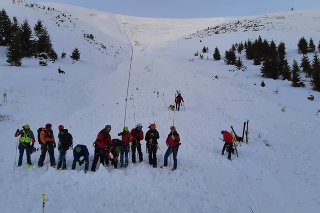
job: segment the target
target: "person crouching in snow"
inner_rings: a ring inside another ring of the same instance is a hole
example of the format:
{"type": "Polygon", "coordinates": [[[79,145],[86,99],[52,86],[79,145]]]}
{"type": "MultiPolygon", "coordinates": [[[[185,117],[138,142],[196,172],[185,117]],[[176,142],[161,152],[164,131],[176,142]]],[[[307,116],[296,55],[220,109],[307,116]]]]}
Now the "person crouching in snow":
{"type": "Polygon", "coordinates": [[[14,136],[17,137],[20,135],[18,149],[19,149],[19,153],[18,166],[21,166],[24,152],[24,150],[26,150],[27,162],[27,167],[29,168],[33,166],[31,162],[31,153],[32,153],[35,141],[34,135],[30,128],[29,124],[25,124],[22,130],[17,129],[17,130],[14,136]],[[31,144],[32,141],[32,146],[31,144]]]}
{"type": "Polygon", "coordinates": [[[118,158],[121,148],[121,142],[122,144],[121,140],[117,139],[112,139],[110,146],[109,144],[107,150],[108,150],[107,157],[110,162],[111,160],[111,164],[114,165],[114,168],[117,169],[118,162],[118,158]],[[111,158],[110,153],[112,154],[113,158],[111,158]]]}
{"type": "Polygon", "coordinates": [[[170,132],[166,140],[166,145],[167,143],[168,148],[164,156],[164,165],[159,168],[167,167],[168,163],[168,158],[171,154],[172,152],[173,156],[174,164],[172,169],[171,170],[173,171],[177,169],[177,156],[179,147],[181,143],[180,142],[180,137],[176,130],[175,126],[171,126],[170,128],[170,132]]]}
{"type": "Polygon", "coordinates": [[[228,160],[231,160],[231,154],[233,151],[233,138],[231,133],[225,130],[222,130],[221,133],[223,136],[223,141],[225,142],[222,150],[222,155],[224,155],[224,152],[227,147],[228,146],[229,146],[227,150],[228,152],[228,160]]]}
{"type": "Polygon", "coordinates": [[[128,165],[128,155],[130,148],[130,144],[132,141],[132,136],[129,132],[128,126],[126,126],[123,128],[123,132],[121,132],[117,135],[120,136],[122,136],[122,143],[120,155],[120,167],[127,167],[128,165]],[[125,157],[125,163],[123,162],[124,160],[125,157]]]}
{"type": "Polygon", "coordinates": [[[78,144],[73,150],[73,155],[74,157],[72,165],[72,169],[73,171],[76,167],[76,163],[78,162],[80,166],[84,163],[85,163],[85,174],[88,171],[89,167],[89,152],[86,146],[84,145],[78,144]],[[81,161],[80,158],[83,157],[83,158],[81,161]]]}

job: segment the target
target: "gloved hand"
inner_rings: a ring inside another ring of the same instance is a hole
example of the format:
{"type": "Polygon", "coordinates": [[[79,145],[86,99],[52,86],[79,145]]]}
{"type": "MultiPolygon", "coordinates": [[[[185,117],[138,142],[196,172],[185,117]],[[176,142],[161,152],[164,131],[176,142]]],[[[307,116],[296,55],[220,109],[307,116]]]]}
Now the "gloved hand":
{"type": "Polygon", "coordinates": [[[152,143],[152,139],[149,139],[149,143],[151,144],[152,143]]]}
{"type": "Polygon", "coordinates": [[[20,130],[18,128],[16,131],[16,134],[19,133],[20,130]]]}
{"type": "Polygon", "coordinates": [[[79,159],[79,163],[80,167],[84,162],[84,159],[80,160],[79,159]]]}
{"type": "Polygon", "coordinates": [[[56,148],[56,143],[53,144],[54,148],[56,148]]]}
{"type": "Polygon", "coordinates": [[[150,133],[150,136],[153,137],[154,135],[154,133],[150,133]]]}

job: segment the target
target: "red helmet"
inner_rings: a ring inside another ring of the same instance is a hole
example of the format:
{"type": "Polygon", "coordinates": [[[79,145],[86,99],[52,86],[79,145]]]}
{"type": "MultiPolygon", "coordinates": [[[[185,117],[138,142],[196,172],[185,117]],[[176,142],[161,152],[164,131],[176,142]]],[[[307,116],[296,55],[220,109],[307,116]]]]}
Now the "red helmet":
{"type": "Polygon", "coordinates": [[[63,125],[59,125],[58,128],[60,130],[64,129],[64,126],[63,125]]]}

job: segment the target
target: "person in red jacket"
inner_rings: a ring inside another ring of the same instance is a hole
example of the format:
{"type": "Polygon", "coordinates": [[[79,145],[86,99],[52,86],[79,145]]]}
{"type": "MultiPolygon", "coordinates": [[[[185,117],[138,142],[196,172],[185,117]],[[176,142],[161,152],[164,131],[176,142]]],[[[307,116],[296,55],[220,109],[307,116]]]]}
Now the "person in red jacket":
{"type": "Polygon", "coordinates": [[[120,167],[127,167],[128,165],[128,155],[130,148],[130,143],[132,142],[132,138],[133,138],[129,131],[129,130],[128,126],[124,126],[123,131],[118,134],[118,136],[122,136],[122,144],[120,154],[120,167]]]}
{"type": "Polygon", "coordinates": [[[111,129],[111,125],[106,125],[104,129],[103,129],[98,133],[96,141],[92,144],[95,148],[94,155],[94,159],[92,164],[91,171],[95,172],[96,170],[96,165],[100,157],[100,163],[104,165],[106,160],[106,163],[109,164],[109,162],[107,156],[107,147],[111,142],[111,137],[109,133],[110,133],[111,129]]]}
{"type": "Polygon", "coordinates": [[[168,163],[168,158],[171,154],[172,153],[173,155],[174,165],[172,169],[171,170],[173,171],[177,169],[177,156],[179,147],[181,143],[180,142],[180,137],[176,130],[175,126],[171,126],[170,128],[170,132],[166,140],[166,145],[167,143],[168,148],[164,156],[164,165],[159,168],[161,168],[166,167],[168,163]]]}
{"type": "Polygon", "coordinates": [[[184,102],[183,98],[180,93],[179,93],[177,97],[175,98],[176,110],[178,110],[179,112],[180,108],[181,102],[184,102]]]}
{"type": "Polygon", "coordinates": [[[141,145],[140,141],[144,139],[144,134],[142,130],[142,124],[140,123],[138,123],[136,127],[130,131],[130,133],[132,136],[133,137],[131,149],[132,151],[132,162],[135,163],[136,163],[136,149],[138,152],[139,158],[139,162],[142,162],[143,160],[143,153],[142,155],[141,145]]]}
{"type": "Polygon", "coordinates": [[[231,133],[225,130],[222,130],[221,133],[223,136],[223,141],[225,142],[222,150],[222,155],[224,155],[224,152],[228,145],[229,148],[227,149],[228,153],[228,159],[231,160],[231,152],[233,152],[233,137],[231,133]]]}

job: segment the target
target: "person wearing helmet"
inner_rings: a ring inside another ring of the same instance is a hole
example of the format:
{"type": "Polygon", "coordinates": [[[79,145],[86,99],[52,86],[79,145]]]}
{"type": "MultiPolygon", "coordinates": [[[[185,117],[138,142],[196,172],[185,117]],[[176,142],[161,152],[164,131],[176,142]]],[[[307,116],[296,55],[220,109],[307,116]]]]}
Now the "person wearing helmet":
{"type": "Polygon", "coordinates": [[[19,141],[18,150],[19,148],[19,153],[18,166],[21,166],[23,158],[24,150],[26,150],[27,162],[27,167],[29,168],[33,166],[31,160],[31,154],[33,150],[35,141],[35,138],[33,133],[30,128],[30,126],[29,124],[25,124],[22,128],[24,129],[20,130],[18,128],[14,136],[16,137],[20,136],[19,141]]]}
{"type": "Polygon", "coordinates": [[[96,166],[99,159],[101,164],[105,165],[105,161],[106,162],[108,166],[109,162],[107,156],[107,147],[111,142],[111,138],[110,133],[111,129],[111,125],[106,125],[105,128],[100,131],[97,136],[96,140],[93,144],[94,148],[95,147],[93,163],[92,164],[91,171],[95,172],[96,170],[96,166]]]}
{"type": "Polygon", "coordinates": [[[120,167],[127,167],[128,165],[128,155],[130,148],[130,144],[132,141],[132,137],[130,133],[129,134],[129,130],[128,126],[124,126],[123,131],[119,133],[118,132],[118,136],[122,136],[122,139],[120,155],[120,167]]]}
{"type": "Polygon", "coordinates": [[[108,152],[107,156],[109,161],[111,161],[111,164],[114,165],[114,168],[117,169],[118,161],[118,157],[120,153],[121,147],[121,143],[122,143],[120,139],[112,139],[111,143],[112,144],[108,145],[108,152]],[[111,158],[110,153],[112,154],[113,158],[111,158]]]}
{"type": "Polygon", "coordinates": [[[52,129],[52,125],[49,123],[48,122],[45,126],[45,128],[43,128],[40,134],[40,139],[42,143],[41,146],[41,154],[38,162],[38,166],[41,167],[43,166],[43,163],[45,159],[47,151],[48,151],[50,157],[50,161],[51,167],[55,167],[56,165],[54,153],[54,149],[56,146],[54,135],[52,129]]]}
{"type": "Polygon", "coordinates": [[[136,127],[131,130],[130,133],[133,138],[131,147],[132,153],[132,162],[135,163],[136,163],[136,150],[138,151],[139,161],[140,162],[144,161],[143,160],[143,156],[141,148],[141,144],[140,141],[143,140],[144,136],[144,134],[142,130],[142,126],[141,123],[138,123],[136,127]]]}
{"type": "Polygon", "coordinates": [[[157,166],[157,157],[156,155],[158,147],[158,143],[157,141],[160,137],[159,138],[159,133],[156,128],[156,126],[155,124],[151,124],[149,127],[149,129],[146,134],[145,137],[146,144],[149,155],[149,164],[153,166],[155,169],[157,166]]]}
{"type": "Polygon", "coordinates": [[[233,151],[233,137],[231,133],[225,130],[222,130],[221,133],[223,136],[223,141],[225,142],[222,150],[222,155],[224,155],[224,152],[228,145],[229,148],[227,149],[228,151],[228,160],[231,160],[231,154],[233,151]]]}
{"type": "Polygon", "coordinates": [[[168,148],[164,156],[164,165],[159,168],[167,167],[168,163],[168,158],[171,154],[172,152],[173,156],[174,164],[171,170],[173,171],[177,169],[177,156],[179,147],[181,143],[180,142],[180,137],[176,130],[175,126],[171,126],[170,128],[170,132],[166,140],[166,145],[167,143],[168,148]]]}
{"type": "Polygon", "coordinates": [[[75,146],[73,150],[73,157],[74,157],[72,165],[72,169],[73,171],[76,167],[76,163],[78,162],[80,166],[84,163],[85,163],[85,174],[88,170],[89,168],[89,152],[86,146],[84,145],[79,144],[75,146]],[[81,161],[80,158],[83,157],[83,158],[81,161]]]}

